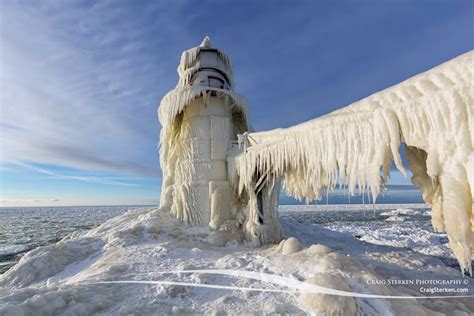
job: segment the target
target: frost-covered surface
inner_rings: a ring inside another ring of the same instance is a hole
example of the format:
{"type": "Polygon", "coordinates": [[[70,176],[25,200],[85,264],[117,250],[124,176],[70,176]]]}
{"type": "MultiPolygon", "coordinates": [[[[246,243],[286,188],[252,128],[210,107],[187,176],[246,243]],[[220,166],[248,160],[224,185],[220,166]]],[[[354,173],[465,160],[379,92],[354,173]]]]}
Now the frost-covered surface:
{"type": "Polygon", "coordinates": [[[337,185],[348,188],[351,193],[370,191],[374,201],[388,177],[392,160],[401,172],[406,173],[401,161],[399,151],[400,144],[405,142],[410,168],[413,173],[412,182],[421,188],[424,200],[433,207],[432,216],[433,226],[437,231],[447,231],[450,246],[458,261],[462,270],[472,273],[471,258],[474,252],[474,91],[473,86],[474,50],[441,65],[327,115],[289,128],[246,134],[240,139],[245,149],[244,153],[233,158],[235,169],[230,181],[238,184],[240,190],[253,184],[256,173],[263,178],[282,177],[285,190],[296,198],[310,200],[321,199],[324,189],[334,189],[337,185]]]}
{"type": "MultiPolygon", "coordinates": [[[[96,283],[102,281],[130,281],[135,280],[152,281],[185,282],[206,286],[218,285],[245,288],[283,290],[289,288],[278,284],[280,275],[288,285],[304,282],[343,291],[384,295],[420,295],[419,287],[409,286],[373,285],[368,281],[389,279],[462,280],[458,270],[446,265],[437,257],[396,247],[371,243],[357,239],[350,234],[332,231],[316,225],[302,224],[286,218],[281,219],[287,237],[294,236],[278,245],[256,248],[237,242],[238,234],[232,230],[211,232],[206,228],[184,226],[169,213],[152,208],[129,211],[87,232],[71,236],[53,245],[38,248],[26,254],[16,266],[0,277],[0,314],[13,315],[47,315],[51,314],[84,315],[95,313],[99,315],[116,315],[191,312],[223,312],[236,315],[245,313],[258,315],[279,313],[300,314],[311,312],[323,312],[327,314],[358,313],[373,315],[428,315],[432,310],[452,315],[456,312],[473,313],[474,304],[473,298],[407,300],[358,298],[310,293],[294,293],[196,287],[173,284],[146,284],[96,283]],[[200,272],[171,274],[158,274],[161,272],[204,269],[259,272],[250,278],[200,272]]],[[[466,286],[474,292],[473,282],[466,286]]],[[[383,211],[397,210],[397,206],[383,211]]]]}

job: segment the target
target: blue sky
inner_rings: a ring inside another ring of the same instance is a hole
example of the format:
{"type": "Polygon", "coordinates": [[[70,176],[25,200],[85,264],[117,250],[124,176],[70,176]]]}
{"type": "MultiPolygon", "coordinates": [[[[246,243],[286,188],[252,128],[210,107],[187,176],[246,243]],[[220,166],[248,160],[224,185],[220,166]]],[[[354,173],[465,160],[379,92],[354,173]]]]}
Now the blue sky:
{"type": "MultiPolygon", "coordinates": [[[[205,34],[210,34],[213,44],[231,55],[235,69],[236,90],[247,97],[251,106],[252,124],[258,130],[289,126],[325,114],[474,48],[474,1],[447,1],[216,1],[0,1],[0,193],[1,205],[157,204],[160,192],[160,173],[157,150],[160,126],[155,111],[162,96],[176,85],[176,69],[182,50],[198,45],[205,34]]],[[[392,184],[404,184],[408,181],[395,173],[392,184]]]]}

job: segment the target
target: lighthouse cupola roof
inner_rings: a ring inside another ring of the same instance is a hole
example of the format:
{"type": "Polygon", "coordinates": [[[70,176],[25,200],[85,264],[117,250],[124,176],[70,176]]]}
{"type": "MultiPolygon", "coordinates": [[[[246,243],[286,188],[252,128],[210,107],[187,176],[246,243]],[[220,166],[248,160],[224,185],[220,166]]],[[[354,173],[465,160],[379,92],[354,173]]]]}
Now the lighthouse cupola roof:
{"type": "Polygon", "coordinates": [[[187,50],[182,53],[180,65],[178,67],[178,73],[180,77],[178,84],[179,87],[190,86],[207,86],[220,89],[233,90],[234,87],[232,67],[230,59],[222,50],[212,47],[210,38],[206,35],[199,46],[187,50]]]}

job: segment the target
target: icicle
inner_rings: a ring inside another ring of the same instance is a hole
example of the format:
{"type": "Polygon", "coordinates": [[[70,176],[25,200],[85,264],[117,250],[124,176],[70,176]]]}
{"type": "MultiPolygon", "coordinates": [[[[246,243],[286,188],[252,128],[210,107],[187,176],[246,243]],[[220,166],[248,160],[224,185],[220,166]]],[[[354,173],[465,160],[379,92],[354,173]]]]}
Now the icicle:
{"type": "Polygon", "coordinates": [[[176,116],[179,115],[190,102],[204,93],[208,91],[214,91],[226,94],[236,106],[238,110],[242,112],[246,121],[249,122],[249,113],[246,99],[240,95],[228,90],[202,86],[189,86],[187,87],[177,88],[167,93],[161,101],[158,110],[158,116],[161,126],[168,126],[172,124],[176,116]]]}

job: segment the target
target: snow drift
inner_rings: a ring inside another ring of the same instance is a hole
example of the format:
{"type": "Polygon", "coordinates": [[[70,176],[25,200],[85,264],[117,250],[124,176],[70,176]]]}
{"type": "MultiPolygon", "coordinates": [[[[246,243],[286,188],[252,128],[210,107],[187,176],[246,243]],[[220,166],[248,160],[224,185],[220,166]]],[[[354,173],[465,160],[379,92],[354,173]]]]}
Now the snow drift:
{"type": "MultiPolygon", "coordinates": [[[[447,314],[465,314],[474,311],[473,297],[458,297],[451,299],[401,299],[381,298],[374,300],[371,295],[396,296],[406,295],[420,296],[418,287],[385,285],[380,282],[386,279],[460,280],[458,271],[435,256],[422,254],[401,248],[364,242],[349,234],[332,231],[316,225],[302,224],[290,219],[281,219],[286,234],[295,238],[288,238],[279,245],[269,245],[255,249],[248,243],[227,242],[225,246],[216,246],[215,241],[221,238],[205,227],[192,227],[184,225],[169,212],[152,208],[134,209],[91,230],[73,234],[56,243],[30,251],[13,267],[0,277],[0,315],[92,315],[207,314],[258,315],[323,313],[334,316],[343,313],[370,315],[404,314],[409,315],[432,315],[435,311],[447,314]],[[308,287],[319,287],[319,292],[292,291],[292,284],[308,287]],[[328,291],[343,291],[347,296],[327,295],[328,291]]],[[[471,294],[474,288],[472,282],[467,286],[471,294]]]]}
{"type": "Polygon", "coordinates": [[[230,169],[230,180],[239,192],[267,179],[282,178],[283,188],[293,196],[308,201],[320,199],[324,191],[333,189],[337,186],[348,188],[350,194],[370,192],[373,202],[388,178],[392,162],[406,175],[399,151],[401,143],[405,144],[410,168],[413,173],[412,182],[422,190],[424,200],[432,206],[432,224],[436,231],[447,231],[450,246],[463,270],[472,274],[471,257],[474,251],[474,208],[473,204],[474,186],[474,98],[473,84],[474,51],[470,51],[452,60],[325,116],[289,128],[243,134],[240,139],[244,151],[228,158],[230,169]]]}

